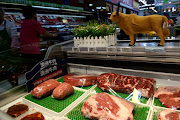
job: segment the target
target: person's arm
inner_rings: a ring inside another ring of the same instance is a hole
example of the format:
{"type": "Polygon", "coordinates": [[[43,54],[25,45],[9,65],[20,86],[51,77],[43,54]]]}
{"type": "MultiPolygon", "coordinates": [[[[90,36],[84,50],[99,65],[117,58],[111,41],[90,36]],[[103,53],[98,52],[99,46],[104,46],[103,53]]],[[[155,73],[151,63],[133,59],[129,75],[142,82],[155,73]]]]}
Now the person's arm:
{"type": "Polygon", "coordinates": [[[57,37],[57,34],[55,33],[53,34],[47,31],[43,28],[39,22],[35,21],[33,23],[33,27],[35,31],[36,31],[43,37],[57,37]]]}
{"type": "Polygon", "coordinates": [[[58,34],[54,33],[53,34],[47,31],[46,30],[43,34],[42,32],[42,37],[57,37],[57,35],[58,34]]]}

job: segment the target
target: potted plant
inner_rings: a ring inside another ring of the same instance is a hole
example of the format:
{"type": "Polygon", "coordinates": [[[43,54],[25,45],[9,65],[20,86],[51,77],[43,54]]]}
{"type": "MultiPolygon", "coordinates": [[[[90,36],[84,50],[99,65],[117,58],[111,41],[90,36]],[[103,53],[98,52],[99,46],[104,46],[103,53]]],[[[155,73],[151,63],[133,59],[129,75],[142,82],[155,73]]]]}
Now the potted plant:
{"type": "Polygon", "coordinates": [[[116,24],[111,24],[105,25],[107,24],[98,24],[98,22],[91,22],[86,25],[80,26],[76,28],[72,31],[75,35],[74,40],[74,46],[77,47],[104,47],[113,46],[117,44],[116,29],[116,24]]]}

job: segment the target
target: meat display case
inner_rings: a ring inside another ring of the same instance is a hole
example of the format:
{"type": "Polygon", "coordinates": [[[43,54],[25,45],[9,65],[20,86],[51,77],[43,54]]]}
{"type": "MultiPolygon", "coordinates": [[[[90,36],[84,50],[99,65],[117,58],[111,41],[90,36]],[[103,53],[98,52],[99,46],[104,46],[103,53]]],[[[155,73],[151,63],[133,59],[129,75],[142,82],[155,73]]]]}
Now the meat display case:
{"type": "MultiPolygon", "coordinates": [[[[27,92],[26,91],[22,92],[21,93],[22,97],[20,96],[19,95],[18,99],[13,100],[13,96],[8,98],[12,100],[12,102],[6,103],[2,99],[1,104],[1,108],[0,108],[2,111],[6,111],[9,106],[19,103],[23,103],[26,104],[30,106],[30,111],[26,114],[23,115],[18,118],[19,119],[28,114],[33,113],[36,111],[42,112],[47,120],[50,116],[49,112],[52,115],[54,115],[50,118],[53,120],[68,120],[72,119],[73,120],[84,119],[80,111],[81,107],[82,106],[85,99],[96,93],[100,92],[102,91],[99,91],[96,85],[94,85],[87,88],[86,87],[82,88],[82,87],[78,88],[74,87],[77,92],[73,95],[76,95],[79,90],[83,93],[81,95],[76,98],[78,99],[72,101],[66,106],[65,107],[63,111],[59,113],[55,113],[52,111],[48,109],[55,109],[50,105],[45,107],[41,104],[38,102],[34,102],[27,92]]],[[[157,82],[157,87],[160,86],[180,86],[180,81],[179,83],[180,75],[178,74],[167,73],[157,72],[148,71],[136,70],[129,69],[115,68],[109,67],[97,66],[78,64],[68,63],[68,72],[70,73],[75,72],[79,72],[79,74],[89,74],[94,73],[98,74],[105,73],[115,73],[125,75],[135,76],[139,76],[149,78],[154,78],[157,82]]],[[[169,109],[161,106],[156,106],[156,104],[154,104],[154,97],[150,97],[145,103],[136,103],[132,102],[135,104],[135,112],[134,119],[137,120],[141,120],[139,119],[146,120],[157,120],[153,117],[162,110],[167,109],[169,109]],[[143,115],[145,117],[139,117],[143,115]]],[[[58,101],[61,102],[61,106],[67,104],[67,99],[63,101],[58,101]]],[[[58,78],[58,82],[63,82],[63,78],[58,78]]]]}
{"type": "MultiPolygon", "coordinates": [[[[48,48],[45,59],[50,58],[62,58],[67,57],[68,73],[77,72],[80,74],[87,74],[94,73],[98,74],[105,73],[115,73],[125,75],[133,76],[137,76],[149,78],[154,78],[157,82],[156,87],[163,86],[180,86],[180,75],[178,74],[167,72],[161,72],[146,70],[142,70],[122,68],[121,66],[107,66],[103,65],[85,64],[86,63],[92,63],[91,57],[98,61],[97,57],[103,56],[102,58],[108,61],[112,59],[115,60],[117,56],[120,57],[124,60],[133,60],[136,62],[140,61],[151,63],[158,63],[163,62],[164,65],[169,64],[169,65],[174,64],[178,66],[179,64],[179,57],[178,55],[179,47],[173,47],[175,48],[167,47],[161,48],[155,50],[159,50],[153,53],[152,54],[153,50],[142,47],[132,47],[130,52],[128,47],[119,47],[113,48],[115,47],[103,48],[92,48],[91,50],[88,48],[73,48],[73,40],[67,42],[59,43],[48,48]],[[80,58],[87,62],[82,63],[78,63],[69,62],[75,60],[72,58],[80,58]],[[121,52],[122,48],[127,48],[128,51],[124,52],[126,53],[121,52]],[[139,58],[143,58],[143,57],[147,59],[136,59],[139,58]]],[[[78,120],[84,118],[81,113],[80,110],[85,99],[96,93],[101,92],[96,85],[94,85],[87,88],[77,88],[78,90],[83,91],[83,95],[76,97],[78,98],[66,106],[62,112],[53,114],[52,120],[71,120],[69,119],[78,120]]],[[[9,106],[22,102],[31,105],[31,110],[40,111],[45,115],[45,119],[49,117],[49,108],[46,108],[38,103],[32,102],[24,98],[29,95],[25,89],[25,83],[19,88],[15,88],[7,92],[0,96],[1,100],[0,104],[1,108],[0,109],[5,112],[9,106]]],[[[168,109],[160,105],[158,106],[159,103],[156,103],[155,99],[156,98],[152,97],[141,103],[133,103],[137,106],[134,109],[140,111],[135,115],[135,120],[156,120],[156,116],[161,110],[168,109]],[[143,113],[144,117],[139,118],[143,113]]],[[[121,60],[117,60],[116,63],[121,62],[121,60]]],[[[62,78],[57,79],[61,82],[62,78]]],[[[29,113],[33,113],[33,111],[29,111],[29,113]]],[[[61,104],[64,104],[63,100],[61,104]]],[[[53,113],[55,112],[50,111],[53,113]]]]}

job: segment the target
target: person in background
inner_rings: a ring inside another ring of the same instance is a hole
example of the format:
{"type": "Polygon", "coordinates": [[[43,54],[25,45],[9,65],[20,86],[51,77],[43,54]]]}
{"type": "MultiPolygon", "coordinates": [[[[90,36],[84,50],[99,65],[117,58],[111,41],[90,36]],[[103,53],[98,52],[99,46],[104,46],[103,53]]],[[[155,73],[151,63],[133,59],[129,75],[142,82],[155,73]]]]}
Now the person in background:
{"type": "MultiPolygon", "coordinates": [[[[4,16],[5,12],[1,7],[0,9],[0,50],[1,52],[9,50],[10,51],[12,50],[14,53],[17,49],[18,45],[18,41],[17,30],[15,26],[14,22],[9,21],[4,19],[4,16]]],[[[6,53],[8,53],[7,51],[6,53]]]]}
{"type": "Polygon", "coordinates": [[[22,13],[25,18],[25,19],[21,25],[20,36],[20,50],[21,56],[25,59],[23,60],[24,64],[27,64],[31,66],[29,67],[32,67],[44,58],[40,52],[40,36],[45,37],[57,37],[57,34],[52,34],[45,30],[37,20],[37,17],[36,12],[34,8],[30,6],[27,6],[22,9],[22,13]]]}
{"type": "Polygon", "coordinates": [[[18,85],[18,78],[16,74],[18,67],[18,66],[21,62],[21,60],[17,59],[18,57],[17,53],[18,41],[17,30],[15,26],[14,22],[9,21],[4,19],[5,12],[1,7],[0,9],[0,72],[1,80],[4,79],[8,79],[8,80],[12,86],[13,87],[18,85]]]}

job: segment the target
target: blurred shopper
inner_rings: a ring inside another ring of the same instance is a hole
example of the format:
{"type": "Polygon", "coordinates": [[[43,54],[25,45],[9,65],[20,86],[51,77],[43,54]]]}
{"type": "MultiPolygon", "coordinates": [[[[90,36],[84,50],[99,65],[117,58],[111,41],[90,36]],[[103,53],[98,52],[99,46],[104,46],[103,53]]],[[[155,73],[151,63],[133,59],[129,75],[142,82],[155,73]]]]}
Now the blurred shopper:
{"type": "MultiPolygon", "coordinates": [[[[0,50],[1,52],[6,51],[12,49],[13,51],[17,51],[16,50],[18,46],[18,43],[17,30],[13,22],[6,20],[4,18],[5,11],[1,8],[0,9],[0,50]]],[[[8,53],[7,51],[6,53],[8,53]]]]}
{"type": "Polygon", "coordinates": [[[37,63],[42,60],[44,56],[40,53],[40,36],[47,37],[57,37],[57,34],[52,34],[47,31],[43,28],[39,22],[37,22],[37,17],[36,12],[34,8],[30,6],[29,6],[22,8],[22,14],[24,15],[25,19],[22,24],[21,26],[20,37],[20,51],[21,55],[24,59],[23,60],[24,64],[28,64],[29,67],[31,67],[35,65],[37,63]]]}
{"type": "Polygon", "coordinates": [[[17,30],[13,22],[4,19],[4,16],[5,12],[1,7],[0,10],[0,74],[1,78],[0,80],[8,79],[8,80],[12,86],[13,87],[18,85],[18,81],[17,72],[18,72],[17,70],[20,63],[21,65],[21,61],[17,55],[15,57],[15,53],[17,53],[18,42],[17,30]]]}

